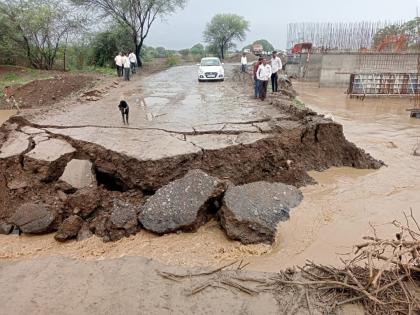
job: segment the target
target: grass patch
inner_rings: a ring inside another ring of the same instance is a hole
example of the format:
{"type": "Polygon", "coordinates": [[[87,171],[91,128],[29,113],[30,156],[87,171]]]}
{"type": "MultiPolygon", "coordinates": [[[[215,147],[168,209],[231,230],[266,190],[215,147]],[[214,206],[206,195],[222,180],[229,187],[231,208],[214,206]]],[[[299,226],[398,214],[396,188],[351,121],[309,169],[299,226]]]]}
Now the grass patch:
{"type": "Polygon", "coordinates": [[[97,67],[91,66],[87,66],[82,69],[83,70],[78,70],[74,69],[70,70],[71,72],[80,73],[97,73],[109,76],[115,76],[116,74],[116,68],[104,67],[97,67]]]}

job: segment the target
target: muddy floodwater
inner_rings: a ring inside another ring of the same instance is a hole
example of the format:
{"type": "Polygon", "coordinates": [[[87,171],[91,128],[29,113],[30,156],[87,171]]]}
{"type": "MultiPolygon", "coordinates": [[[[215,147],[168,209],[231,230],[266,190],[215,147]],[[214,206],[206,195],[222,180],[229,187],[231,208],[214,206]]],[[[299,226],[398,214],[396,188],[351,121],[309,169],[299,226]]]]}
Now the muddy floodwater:
{"type": "Polygon", "coordinates": [[[297,86],[301,100],[314,110],[320,113],[333,115],[335,120],[343,125],[345,137],[377,158],[382,160],[388,165],[378,170],[360,170],[349,168],[331,169],[321,173],[310,173],[320,184],[303,188],[305,198],[301,206],[293,210],[290,221],[285,223],[280,227],[278,241],[271,253],[258,259],[253,259],[253,267],[262,270],[270,270],[304,263],[307,259],[326,264],[336,264],[340,255],[351,252],[354,244],[360,243],[363,236],[372,235],[372,229],[370,225],[374,226],[378,234],[393,237],[395,230],[389,223],[396,219],[405,222],[403,211],[409,213],[411,207],[416,218],[420,218],[420,158],[411,154],[420,137],[420,120],[410,118],[405,109],[410,107],[410,101],[406,99],[368,99],[364,101],[348,99],[342,89],[321,89],[313,85],[302,84],[297,86]]]}
{"type": "MultiPolygon", "coordinates": [[[[405,109],[410,107],[409,101],[401,99],[385,100],[378,99],[361,101],[348,99],[340,89],[321,89],[309,84],[297,84],[296,87],[300,94],[300,99],[317,112],[332,115],[336,121],[342,124],[347,138],[376,158],[384,161],[388,165],[378,170],[359,170],[351,168],[330,169],[323,172],[310,172],[311,176],[317,180],[318,184],[302,188],[304,200],[299,207],[292,210],[290,222],[281,223],[275,246],[260,245],[246,246],[228,239],[216,222],[210,222],[195,233],[172,234],[160,237],[143,231],[136,235],[113,243],[104,243],[96,237],[80,242],[57,243],[51,235],[37,236],[22,236],[11,241],[11,237],[0,236],[0,259],[32,258],[58,255],[75,258],[99,260],[131,256],[142,256],[155,259],[162,263],[189,266],[219,265],[234,260],[243,260],[250,263],[248,269],[274,272],[287,267],[304,263],[307,259],[326,264],[338,264],[340,255],[351,252],[352,246],[360,241],[362,237],[371,233],[371,225],[376,227],[377,232],[391,236],[395,231],[389,224],[392,220],[404,220],[403,212],[412,208],[415,215],[420,219],[420,157],[412,156],[412,151],[420,136],[420,120],[410,119],[405,109]]],[[[169,119],[165,111],[159,111],[160,106],[168,101],[170,93],[177,93],[168,86],[164,95],[154,94],[147,97],[146,102],[156,112],[154,116],[164,121],[169,119]]],[[[259,110],[246,105],[239,114],[247,116],[257,115],[259,110]]],[[[202,102],[202,86],[198,86],[196,96],[202,102]]],[[[189,124],[188,116],[179,116],[184,124],[182,128],[189,124]]],[[[63,123],[60,115],[53,118],[55,124],[63,123]]],[[[223,88],[218,83],[213,89],[223,88]]],[[[83,119],[96,119],[93,115],[83,119]]],[[[89,121],[82,122],[88,124],[97,123],[89,121]]],[[[1,112],[0,123],[5,113],[1,112]]],[[[133,118],[133,126],[138,122],[133,118]]],[[[178,112],[176,107],[172,116],[178,112]]]]}
{"type": "Polygon", "coordinates": [[[0,110],[0,125],[2,124],[13,115],[17,112],[13,110],[0,110]]]}

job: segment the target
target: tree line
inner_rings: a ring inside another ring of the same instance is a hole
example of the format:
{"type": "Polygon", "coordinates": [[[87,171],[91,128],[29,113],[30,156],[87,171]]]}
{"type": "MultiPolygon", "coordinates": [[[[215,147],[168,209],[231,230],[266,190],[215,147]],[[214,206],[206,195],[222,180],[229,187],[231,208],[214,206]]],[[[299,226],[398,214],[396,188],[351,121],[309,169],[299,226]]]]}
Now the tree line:
{"type": "MultiPolygon", "coordinates": [[[[110,56],[121,50],[135,52],[141,65],[141,56],[144,43],[154,22],[184,7],[188,0],[73,0],[69,1],[51,0],[0,0],[0,53],[3,64],[25,59],[30,66],[39,69],[52,69],[59,55],[65,63],[66,54],[70,53],[80,63],[87,58],[91,64],[105,65],[109,62],[110,56]],[[91,30],[100,27],[106,29],[99,32],[92,32],[91,30]]],[[[145,53],[151,53],[150,49],[145,53]]],[[[156,53],[160,53],[158,48],[156,53]]]]}
{"type": "Polygon", "coordinates": [[[143,61],[152,58],[169,56],[178,53],[185,57],[199,58],[208,55],[216,55],[224,58],[227,51],[235,47],[235,42],[244,40],[249,27],[249,22],[242,17],[234,14],[218,14],[207,24],[203,36],[206,46],[199,44],[187,49],[183,49],[178,52],[167,50],[163,47],[149,47],[145,45],[145,41],[148,36],[155,21],[172,14],[186,6],[188,0],[69,0],[65,1],[55,0],[0,0],[0,63],[24,63],[36,69],[51,69],[59,64],[65,69],[67,64],[71,63],[80,69],[84,65],[111,66],[116,53],[120,51],[134,51],[141,67],[143,61]]]}

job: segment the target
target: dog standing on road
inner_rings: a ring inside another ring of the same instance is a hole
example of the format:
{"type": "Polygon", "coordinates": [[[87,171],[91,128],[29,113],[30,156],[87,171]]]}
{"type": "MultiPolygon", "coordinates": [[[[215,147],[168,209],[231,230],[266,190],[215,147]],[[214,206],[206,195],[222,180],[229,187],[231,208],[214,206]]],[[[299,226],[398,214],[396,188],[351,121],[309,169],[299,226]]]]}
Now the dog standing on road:
{"type": "Polygon", "coordinates": [[[129,123],[129,106],[127,102],[125,100],[121,99],[119,104],[118,107],[121,113],[123,121],[123,123],[128,125],[129,123]]]}

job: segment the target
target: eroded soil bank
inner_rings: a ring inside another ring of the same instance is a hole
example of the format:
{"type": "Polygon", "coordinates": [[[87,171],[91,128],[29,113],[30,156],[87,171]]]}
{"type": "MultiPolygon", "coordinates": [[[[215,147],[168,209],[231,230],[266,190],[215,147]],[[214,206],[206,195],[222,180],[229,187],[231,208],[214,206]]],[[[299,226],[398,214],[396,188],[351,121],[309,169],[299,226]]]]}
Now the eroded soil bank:
{"type": "MultiPolygon", "coordinates": [[[[228,180],[237,185],[259,181],[282,182],[300,187],[315,181],[306,173],[311,170],[321,171],[331,167],[346,166],[360,168],[379,168],[382,164],[344,138],[342,126],[305,109],[299,110],[285,100],[274,100],[273,104],[277,107],[281,117],[266,121],[267,129],[247,134],[240,131],[171,132],[174,141],[193,144],[196,150],[159,159],[144,159],[107,149],[100,145],[77,139],[77,134],[72,134],[72,128],[57,126],[35,124],[21,117],[14,117],[3,125],[3,145],[0,165],[3,175],[0,179],[0,192],[3,202],[0,208],[0,217],[3,221],[13,223],[11,218],[22,203],[41,203],[54,214],[54,222],[45,232],[53,231],[59,228],[64,220],[74,214],[80,216],[89,227],[90,231],[101,237],[106,241],[118,239],[141,229],[140,224],[128,234],[113,230],[112,226],[108,223],[111,211],[116,200],[124,202],[136,209],[137,213],[146,199],[162,186],[185,175],[189,170],[200,169],[213,176],[228,180]],[[79,191],[60,180],[66,166],[72,159],[87,160],[91,162],[97,184],[84,191],[79,191]],[[245,135],[244,140],[233,145],[219,144],[220,148],[205,148],[210,143],[224,139],[233,135],[237,138],[245,135]],[[94,200],[87,210],[80,203],[84,200],[94,200]],[[206,137],[201,147],[196,143],[206,137]]],[[[77,126],[78,133],[84,127],[77,126]]],[[[148,131],[139,129],[129,131],[148,131]]]]}

